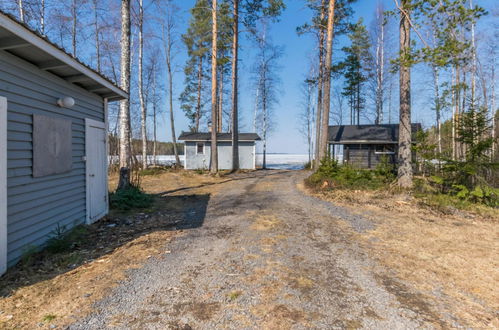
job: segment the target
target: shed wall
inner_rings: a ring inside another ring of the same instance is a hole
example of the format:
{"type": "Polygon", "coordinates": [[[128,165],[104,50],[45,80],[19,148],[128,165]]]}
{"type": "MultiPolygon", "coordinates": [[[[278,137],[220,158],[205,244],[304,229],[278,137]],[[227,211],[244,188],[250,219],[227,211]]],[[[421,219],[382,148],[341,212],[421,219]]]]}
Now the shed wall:
{"type": "Polygon", "coordinates": [[[352,145],[344,145],[344,160],[354,167],[372,169],[376,168],[379,164],[383,162],[383,158],[387,158],[388,162],[392,164],[396,164],[397,160],[396,154],[379,154],[375,153],[376,145],[362,144],[354,144],[352,145]]]}
{"type": "MultiPolygon", "coordinates": [[[[197,154],[197,142],[190,141],[186,141],[185,144],[186,169],[207,169],[209,168],[211,153],[211,142],[205,142],[204,154],[197,154]]],[[[244,141],[239,143],[239,153],[240,169],[254,169],[254,142],[246,142],[244,141]]],[[[218,142],[218,157],[219,169],[225,170],[226,169],[231,169],[232,165],[232,146],[231,142],[218,142]]]]}
{"type": "Polygon", "coordinates": [[[104,104],[103,99],[34,66],[4,51],[0,51],[0,96],[6,97],[8,102],[7,135],[7,175],[8,261],[9,265],[15,263],[29,247],[43,244],[58,225],[67,229],[75,225],[85,222],[86,208],[85,183],[85,117],[104,122],[104,104]],[[32,174],[32,149],[33,145],[32,134],[33,114],[37,114],[72,120],[72,170],[67,173],[34,178],[32,174]],[[72,96],[75,100],[75,106],[70,109],[64,109],[57,106],[55,101],[62,96],[72,96]]]}

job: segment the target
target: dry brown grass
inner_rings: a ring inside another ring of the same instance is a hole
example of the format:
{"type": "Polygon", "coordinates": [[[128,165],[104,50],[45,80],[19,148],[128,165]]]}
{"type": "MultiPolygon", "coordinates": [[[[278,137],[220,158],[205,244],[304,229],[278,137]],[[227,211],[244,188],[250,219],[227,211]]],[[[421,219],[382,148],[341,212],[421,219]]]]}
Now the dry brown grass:
{"type": "MultiPolygon", "coordinates": [[[[40,327],[47,328],[51,325],[65,326],[90,312],[92,304],[101,299],[114,287],[121,281],[126,279],[126,270],[141,267],[144,261],[151,257],[155,257],[164,252],[165,243],[172,239],[175,233],[170,231],[157,231],[139,237],[92,261],[85,263],[74,269],[58,274],[56,269],[52,277],[48,274],[34,274],[29,278],[24,277],[22,269],[14,269],[8,278],[2,281],[16,281],[11,276],[21,276],[32,284],[19,286],[7,296],[0,299],[0,308],[3,312],[0,317],[0,328],[7,329],[19,328],[32,329],[40,327]]],[[[51,271],[44,267],[43,271],[51,271]]]]}
{"type": "MultiPolygon", "coordinates": [[[[0,286],[0,329],[24,328],[22,329],[48,328],[52,325],[63,327],[86,315],[92,311],[92,304],[106,296],[111,289],[127,278],[127,270],[140,267],[150,258],[158,257],[166,251],[168,242],[181,233],[172,229],[171,224],[179,218],[178,213],[190,206],[189,202],[177,195],[202,194],[206,192],[215,193],[216,189],[214,184],[227,180],[227,178],[196,174],[191,172],[178,171],[161,173],[160,175],[143,177],[142,186],[147,193],[157,194],[155,206],[151,210],[130,212],[123,214],[112,212],[110,216],[88,227],[84,245],[73,251],[64,252],[55,256],[45,253],[35,256],[35,262],[27,266],[19,265],[12,268],[1,278],[0,286]],[[125,217],[134,219],[137,213],[150,212],[147,218],[139,216],[140,220],[132,226],[120,225],[106,226],[111,223],[115,224],[125,217]],[[77,261],[61,265],[58,261],[74,257],[78,257],[77,261]]],[[[117,175],[110,177],[110,188],[115,189],[117,182],[117,175]]]]}
{"type": "Polygon", "coordinates": [[[370,218],[376,223],[375,229],[366,233],[357,235],[369,252],[381,263],[394,270],[398,277],[411,284],[446,312],[454,315],[467,326],[479,328],[498,328],[499,292],[499,211],[492,209],[480,213],[489,216],[481,216],[473,212],[455,212],[455,214],[446,214],[421,205],[419,201],[408,195],[392,194],[387,192],[340,191],[331,191],[318,194],[322,198],[332,201],[370,218]]]}

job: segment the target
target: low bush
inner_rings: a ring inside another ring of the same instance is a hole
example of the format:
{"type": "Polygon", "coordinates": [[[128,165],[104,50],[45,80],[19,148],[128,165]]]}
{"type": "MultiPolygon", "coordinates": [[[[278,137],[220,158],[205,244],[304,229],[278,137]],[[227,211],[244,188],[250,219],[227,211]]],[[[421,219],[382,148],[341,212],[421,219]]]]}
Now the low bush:
{"type": "Polygon", "coordinates": [[[82,241],[87,233],[87,229],[83,225],[75,227],[68,231],[65,226],[61,226],[58,224],[56,228],[51,232],[51,236],[47,242],[47,251],[51,253],[58,253],[67,252],[71,250],[80,245],[82,241]]]}
{"type": "Polygon", "coordinates": [[[373,170],[355,168],[347,164],[343,165],[339,165],[337,161],[326,157],[321,163],[317,171],[310,176],[306,181],[307,185],[316,188],[332,188],[357,189],[378,189],[391,183],[395,178],[393,168],[390,163],[386,160],[382,162],[373,170]]]}
{"type": "Polygon", "coordinates": [[[126,211],[133,209],[137,209],[146,208],[150,207],[153,203],[153,196],[147,194],[141,190],[137,185],[131,185],[125,189],[121,189],[114,192],[110,194],[110,207],[117,210],[126,211]]]}

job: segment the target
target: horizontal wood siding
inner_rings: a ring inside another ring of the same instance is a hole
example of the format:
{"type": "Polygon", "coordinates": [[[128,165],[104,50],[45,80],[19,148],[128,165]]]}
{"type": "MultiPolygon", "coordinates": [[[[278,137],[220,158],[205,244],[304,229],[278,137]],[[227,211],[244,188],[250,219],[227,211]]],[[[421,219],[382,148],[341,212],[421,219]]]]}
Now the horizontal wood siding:
{"type": "Polygon", "coordinates": [[[15,57],[4,51],[0,51],[0,96],[6,97],[8,102],[7,161],[8,208],[8,262],[10,266],[17,261],[28,248],[41,245],[49,238],[58,225],[67,229],[75,225],[85,222],[86,209],[85,190],[85,117],[104,122],[104,104],[101,98],[15,57]],[[33,114],[38,114],[72,120],[72,171],[67,173],[36,178],[32,178],[32,134],[33,114]],[[57,106],[55,101],[64,95],[75,98],[75,106],[70,109],[64,109],[57,106]]]}

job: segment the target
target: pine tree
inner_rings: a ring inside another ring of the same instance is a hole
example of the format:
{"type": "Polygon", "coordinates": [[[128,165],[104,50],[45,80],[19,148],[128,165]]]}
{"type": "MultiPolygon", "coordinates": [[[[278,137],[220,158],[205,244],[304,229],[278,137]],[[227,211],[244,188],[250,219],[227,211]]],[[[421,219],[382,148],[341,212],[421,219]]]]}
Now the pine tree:
{"type": "Polygon", "coordinates": [[[361,18],[357,23],[352,26],[352,30],[348,35],[350,41],[350,45],[341,49],[346,55],[345,59],[334,66],[334,71],[343,73],[345,78],[344,82],[344,86],[342,94],[348,98],[348,103],[350,107],[350,112],[351,124],[360,124],[360,113],[365,107],[366,98],[365,93],[362,88],[364,84],[368,79],[370,74],[367,63],[371,62],[371,57],[368,49],[371,47],[368,33],[361,18]]]}
{"type": "Polygon", "coordinates": [[[184,68],[185,78],[185,87],[180,97],[181,107],[187,117],[190,121],[190,130],[198,132],[200,127],[200,122],[204,112],[203,107],[205,103],[204,95],[208,86],[206,70],[207,71],[209,67],[209,55],[211,35],[211,19],[210,4],[208,0],[197,0],[194,7],[191,10],[191,17],[187,31],[182,37],[182,39],[187,48],[188,58],[184,68]]]}

